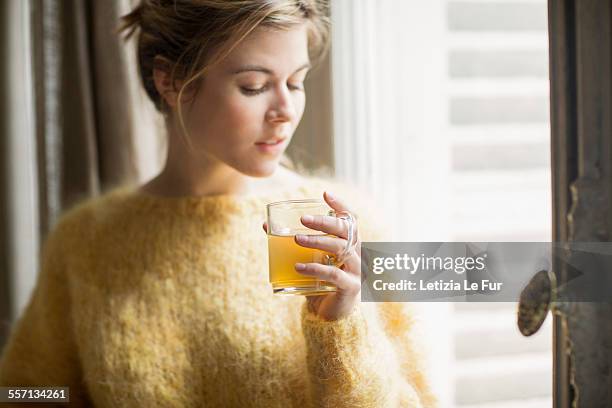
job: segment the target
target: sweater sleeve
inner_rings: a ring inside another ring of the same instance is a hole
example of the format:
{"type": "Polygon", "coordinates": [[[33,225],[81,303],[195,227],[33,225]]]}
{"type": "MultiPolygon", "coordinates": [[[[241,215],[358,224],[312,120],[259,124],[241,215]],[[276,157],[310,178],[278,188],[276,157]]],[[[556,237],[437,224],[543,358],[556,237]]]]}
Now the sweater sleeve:
{"type": "MultiPolygon", "coordinates": [[[[438,402],[429,384],[424,356],[420,345],[423,335],[419,328],[416,310],[408,303],[383,302],[379,303],[358,302],[350,314],[338,320],[326,321],[310,311],[305,300],[301,310],[301,322],[307,350],[307,363],[314,405],[318,407],[426,408],[437,406],[438,402]]],[[[372,206],[358,205],[361,241],[389,241],[389,222],[374,222],[372,206]]]]}
{"type": "Polygon", "coordinates": [[[315,406],[326,407],[364,407],[423,408],[437,406],[437,401],[428,384],[424,366],[415,345],[411,340],[410,325],[412,317],[407,314],[409,309],[397,304],[388,304],[395,306],[383,309],[376,304],[358,303],[350,314],[341,319],[333,321],[325,321],[308,310],[306,301],[301,312],[303,329],[307,348],[307,362],[315,406]]]}
{"type": "MultiPolygon", "coordinates": [[[[70,406],[90,406],[81,373],[78,355],[73,333],[70,298],[65,272],[63,255],[61,251],[60,223],[51,232],[43,245],[39,274],[31,296],[21,316],[11,329],[8,340],[0,356],[0,386],[69,386],[70,406]]],[[[66,406],[64,402],[56,406],[66,406]]],[[[33,406],[41,405],[34,402],[33,406]]]]}

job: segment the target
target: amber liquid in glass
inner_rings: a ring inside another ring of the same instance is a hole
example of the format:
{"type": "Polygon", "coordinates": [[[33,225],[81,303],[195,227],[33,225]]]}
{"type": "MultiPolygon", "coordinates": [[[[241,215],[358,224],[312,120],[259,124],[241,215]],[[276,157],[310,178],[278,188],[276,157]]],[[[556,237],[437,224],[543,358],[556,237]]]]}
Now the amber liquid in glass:
{"type": "Polygon", "coordinates": [[[295,270],[295,263],[311,263],[313,262],[325,264],[329,256],[334,256],[331,253],[317,249],[304,247],[296,243],[293,235],[282,236],[278,235],[268,235],[269,263],[270,267],[269,272],[270,281],[273,287],[274,293],[284,294],[307,295],[325,294],[336,290],[335,285],[329,282],[320,280],[314,277],[303,275],[295,270]]]}

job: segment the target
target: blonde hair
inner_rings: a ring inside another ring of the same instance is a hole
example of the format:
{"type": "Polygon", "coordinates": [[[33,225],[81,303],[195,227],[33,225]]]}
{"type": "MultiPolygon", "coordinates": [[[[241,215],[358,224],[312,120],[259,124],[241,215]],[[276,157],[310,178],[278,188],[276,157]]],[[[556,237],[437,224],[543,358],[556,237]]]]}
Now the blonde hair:
{"type": "MultiPolygon", "coordinates": [[[[161,114],[167,115],[169,110],[154,84],[153,68],[170,70],[170,82],[176,92],[175,80],[182,80],[183,84],[178,92],[178,102],[189,87],[196,92],[207,68],[221,61],[250,33],[259,26],[281,29],[288,29],[303,22],[307,24],[309,57],[313,68],[319,64],[329,49],[329,6],[327,0],[141,0],[140,4],[123,17],[118,32],[127,32],[124,37],[125,42],[138,30],[137,47],[137,58],[140,77],[147,94],[161,114]],[[161,65],[156,56],[162,57],[172,65],[161,65]]],[[[179,122],[185,136],[187,135],[180,101],[177,105],[179,122]]],[[[280,162],[288,167],[295,168],[290,159],[284,155],[280,162]]],[[[186,138],[187,145],[191,147],[190,140],[186,138]]]]}

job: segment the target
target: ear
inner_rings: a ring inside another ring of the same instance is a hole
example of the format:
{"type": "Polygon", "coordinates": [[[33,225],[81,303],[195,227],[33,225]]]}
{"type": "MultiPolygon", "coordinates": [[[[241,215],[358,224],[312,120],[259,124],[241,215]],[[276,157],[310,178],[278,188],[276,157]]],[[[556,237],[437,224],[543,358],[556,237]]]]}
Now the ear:
{"type": "Polygon", "coordinates": [[[153,78],[156,89],[167,105],[172,108],[175,108],[179,90],[182,84],[180,81],[175,80],[176,90],[172,85],[170,78],[173,65],[169,60],[159,55],[155,55],[153,63],[153,78]]]}

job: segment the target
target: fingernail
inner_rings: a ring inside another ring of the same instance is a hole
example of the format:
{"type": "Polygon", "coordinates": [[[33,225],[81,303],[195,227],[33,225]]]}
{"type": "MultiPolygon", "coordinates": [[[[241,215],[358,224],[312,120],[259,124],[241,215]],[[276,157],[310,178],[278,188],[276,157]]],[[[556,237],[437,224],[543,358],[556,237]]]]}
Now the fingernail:
{"type": "Polygon", "coordinates": [[[328,198],[332,201],[335,200],[335,196],[331,193],[332,192],[326,191],[326,194],[328,198]]]}
{"type": "Polygon", "coordinates": [[[306,222],[312,222],[314,220],[313,216],[309,215],[303,215],[302,218],[303,221],[306,222]]]}
{"type": "Polygon", "coordinates": [[[300,234],[296,234],[296,239],[300,242],[306,242],[308,239],[309,238],[305,235],[300,234]]]}
{"type": "Polygon", "coordinates": [[[298,270],[304,270],[305,268],[305,264],[301,263],[296,263],[295,265],[295,269],[298,270]]]}

